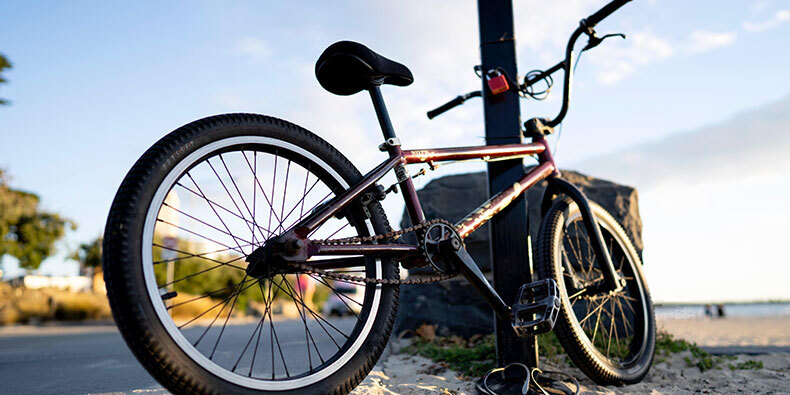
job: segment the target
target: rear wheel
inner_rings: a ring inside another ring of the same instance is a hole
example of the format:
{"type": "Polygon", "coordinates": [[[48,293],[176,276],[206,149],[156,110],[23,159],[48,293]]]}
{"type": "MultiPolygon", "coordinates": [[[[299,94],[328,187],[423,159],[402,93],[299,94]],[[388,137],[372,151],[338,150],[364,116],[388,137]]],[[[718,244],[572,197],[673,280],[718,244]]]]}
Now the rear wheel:
{"type": "Polygon", "coordinates": [[[600,284],[603,280],[600,262],[596,258],[578,206],[570,200],[564,200],[556,203],[545,216],[538,237],[537,259],[538,272],[541,277],[554,279],[559,286],[562,308],[555,329],[558,338],[570,358],[586,375],[599,384],[610,385],[630,384],[641,381],[651,366],[655,345],[655,323],[652,303],[646,281],[642,272],[640,259],[626,233],[611,215],[598,205],[591,202],[592,211],[598,222],[617,273],[627,281],[624,290],[614,293],[586,294],[583,290],[600,284]]]}
{"type": "MultiPolygon", "coordinates": [[[[137,358],[158,381],[175,393],[244,393],[248,392],[297,393],[347,393],[363,379],[378,359],[388,339],[397,308],[398,286],[342,283],[318,274],[275,273],[259,279],[247,277],[245,257],[267,240],[282,233],[362,177],[352,164],[329,144],[298,126],[273,118],[247,114],[232,114],[206,118],[177,129],[151,147],[128,173],[113,202],[105,231],[103,263],[108,295],[117,325],[137,358]],[[321,308],[331,296],[335,300],[330,312],[321,308]],[[330,317],[331,310],[343,316],[330,317]]],[[[363,236],[389,231],[389,225],[379,204],[345,210],[342,218],[332,218],[309,236],[318,239],[363,236]]],[[[358,266],[332,270],[357,276],[385,279],[398,278],[398,267],[388,260],[365,258],[358,266]]]]}

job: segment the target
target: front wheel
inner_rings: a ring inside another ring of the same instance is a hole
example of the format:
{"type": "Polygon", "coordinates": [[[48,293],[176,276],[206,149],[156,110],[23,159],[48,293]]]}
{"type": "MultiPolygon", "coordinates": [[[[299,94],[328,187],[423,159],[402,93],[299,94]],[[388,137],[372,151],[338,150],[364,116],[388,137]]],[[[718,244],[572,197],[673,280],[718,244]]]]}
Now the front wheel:
{"type": "Polygon", "coordinates": [[[630,384],[641,381],[647,373],[652,363],[654,353],[656,332],[653,308],[646,280],[643,274],[639,257],[624,230],[609,213],[597,204],[590,202],[591,209],[602,231],[604,242],[609,251],[617,273],[627,282],[624,289],[616,293],[589,294],[585,292],[603,282],[600,260],[596,259],[578,205],[570,200],[557,201],[545,216],[538,236],[537,255],[538,274],[543,278],[553,278],[559,286],[562,308],[555,330],[558,338],[571,360],[590,378],[601,385],[613,385],[630,384]]]}
{"type": "MultiPolygon", "coordinates": [[[[398,286],[344,283],[321,275],[272,271],[259,279],[247,276],[245,258],[271,238],[283,234],[303,218],[362,178],[359,172],[343,155],[317,136],[297,126],[278,119],[250,114],[229,114],[202,119],[175,130],[151,147],[128,173],[113,202],[106,227],[103,248],[103,264],[108,296],[116,323],[135,356],[156,379],[174,393],[348,393],[374,366],[388,340],[397,308],[398,286]],[[329,317],[332,311],[341,313],[342,317],[329,317]]],[[[361,237],[390,231],[381,206],[376,203],[363,210],[360,205],[350,206],[341,218],[332,218],[309,235],[313,238],[361,237]]],[[[398,278],[398,269],[390,260],[369,257],[356,267],[346,267],[340,272],[386,280],[398,278]]]]}

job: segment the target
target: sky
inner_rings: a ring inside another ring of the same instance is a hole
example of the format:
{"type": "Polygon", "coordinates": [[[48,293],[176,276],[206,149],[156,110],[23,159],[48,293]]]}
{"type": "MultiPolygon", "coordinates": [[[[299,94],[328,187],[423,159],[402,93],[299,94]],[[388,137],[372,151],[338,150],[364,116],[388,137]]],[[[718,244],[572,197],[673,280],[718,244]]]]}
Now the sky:
{"type": "MultiPolygon", "coordinates": [[[[314,62],[327,45],[345,39],[362,42],[383,55],[409,66],[416,79],[408,88],[386,86],[383,90],[396,131],[406,148],[416,148],[483,144],[482,103],[476,99],[430,122],[424,113],[457,95],[481,88],[472,66],[479,63],[477,5],[475,1],[221,2],[204,1],[74,2],[6,0],[0,3],[0,51],[14,63],[0,92],[12,105],[0,107],[0,166],[13,176],[12,186],[40,194],[43,207],[75,220],[80,225],[59,244],[59,254],[43,263],[40,273],[73,274],[77,264],[64,259],[67,252],[101,234],[115,190],[134,161],[160,137],[184,124],[209,115],[231,112],[263,113],[292,121],[322,136],[342,152],[364,172],[385,158],[375,148],[382,139],[367,94],[339,98],[323,90],[314,78],[314,62]]],[[[612,39],[583,55],[576,73],[572,102],[559,139],[551,138],[559,166],[638,187],[644,227],[645,267],[654,300],[667,302],[789,299],[790,262],[780,249],[790,216],[783,206],[790,196],[789,168],[790,58],[790,9],[785,1],[636,0],[597,26],[600,33],[623,32],[628,40],[612,39]]],[[[549,68],[563,56],[565,42],[580,20],[605,4],[599,0],[572,0],[556,2],[514,0],[518,72],[549,68]]],[[[559,108],[562,87],[559,81],[547,101],[521,100],[522,118],[555,115],[559,108]]],[[[447,166],[418,180],[418,188],[437,176],[486,169],[477,164],[447,166]]],[[[389,199],[384,204],[392,223],[398,223],[403,203],[389,199]]],[[[11,258],[2,261],[7,276],[19,274],[11,258]]]]}

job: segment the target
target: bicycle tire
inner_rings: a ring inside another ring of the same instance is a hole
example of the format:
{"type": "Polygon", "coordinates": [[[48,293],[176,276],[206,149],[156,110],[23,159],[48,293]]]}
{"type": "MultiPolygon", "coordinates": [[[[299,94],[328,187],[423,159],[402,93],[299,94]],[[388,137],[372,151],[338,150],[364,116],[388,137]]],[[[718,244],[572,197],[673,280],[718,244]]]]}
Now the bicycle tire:
{"type": "Polygon", "coordinates": [[[626,286],[620,293],[577,297],[569,294],[569,290],[579,290],[583,287],[602,280],[603,276],[591,248],[578,206],[569,199],[557,201],[545,216],[539,232],[537,250],[537,268],[539,277],[555,279],[560,289],[561,311],[555,329],[558,339],[572,362],[591,379],[600,385],[614,385],[631,384],[641,381],[648,372],[654,356],[656,332],[653,308],[648,287],[642,271],[639,257],[628,236],[619,223],[604,209],[594,202],[590,202],[591,209],[598,222],[618,273],[626,279],[626,286]]]}
{"type": "MultiPolygon", "coordinates": [[[[226,243],[228,257],[235,257],[233,265],[244,265],[243,257],[270,237],[286,231],[284,206],[293,202],[287,192],[290,173],[286,173],[279,219],[274,201],[277,184],[273,181],[268,215],[282,221],[272,232],[256,221],[256,207],[263,199],[256,200],[255,183],[261,185],[257,161],[252,171],[252,220],[235,220],[241,225],[225,225],[233,218],[219,208],[233,211],[229,202],[224,205],[207,197],[214,187],[202,188],[196,182],[191,194],[180,189],[175,194],[186,194],[185,200],[205,198],[204,206],[211,207],[224,227],[215,222],[204,225],[182,216],[176,226],[179,237],[194,237],[181,231],[194,222],[193,233],[200,226],[224,237],[188,242],[176,237],[177,247],[167,247],[158,228],[174,222],[163,217],[166,210],[176,211],[168,215],[181,215],[186,209],[167,200],[180,181],[194,178],[193,173],[217,167],[238,162],[274,157],[273,180],[282,173],[285,161],[280,162],[280,173],[277,169],[278,158],[288,158],[288,172],[301,168],[305,171],[304,192],[312,173],[334,196],[360,179],[362,175],[344,156],[325,141],[303,128],[279,119],[255,114],[227,114],[205,118],[181,127],[159,140],[136,162],[124,179],[113,201],[105,229],[103,248],[104,276],[114,319],[128,346],[139,361],[157,381],[174,393],[348,393],[363,379],[378,360],[388,340],[397,311],[398,287],[389,285],[360,285],[359,312],[351,304],[352,298],[342,300],[357,319],[350,323],[334,321],[338,327],[350,326],[341,347],[342,336],[329,334],[332,317],[322,321],[311,308],[314,298],[308,296],[302,280],[323,285],[342,299],[336,282],[322,281],[317,277],[291,279],[287,273],[259,281],[262,315],[255,328],[257,332],[256,353],[262,337],[278,338],[277,326],[287,329],[293,320],[273,320],[278,292],[285,296],[282,308],[290,307],[288,296],[304,325],[307,366],[304,373],[290,375],[281,345],[278,339],[279,356],[271,342],[271,377],[266,364],[247,351],[255,335],[253,331],[232,370],[220,343],[222,339],[229,349],[241,349],[235,327],[247,330],[245,324],[226,326],[232,316],[235,322],[240,316],[240,298],[249,287],[247,278],[222,292],[232,292],[210,325],[200,315],[192,320],[208,328],[193,346],[194,335],[171,315],[179,305],[166,298],[176,297],[189,281],[171,275],[162,286],[161,272],[154,266],[164,262],[176,272],[189,261],[196,265],[211,254],[204,247],[226,243]],[[219,327],[212,328],[217,319],[225,321],[210,357],[200,342],[219,327]],[[319,324],[336,345],[331,346],[329,340],[317,340],[319,324]],[[183,251],[180,243],[203,247],[203,252],[183,251]],[[336,346],[337,350],[331,357],[323,358],[320,350],[336,346]],[[172,248],[183,254],[165,260],[165,252],[172,248]],[[247,228],[251,230],[242,237],[240,231],[247,228]]],[[[391,230],[381,207],[376,201],[363,210],[360,204],[344,210],[345,231],[358,237],[391,230]]],[[[359,269],[367,277],[398,278],[398,266],[389,260],[368,258],[359,269]]],[[[220,270],[230,273],[244,268],[221,262],[220,270]]],[[[253,314],[256,301],[251,296],[243,314],[253,314]]],[[[191,279],[206,275],[195,268],[191,279]]],[[[285,344],[288,358],[296,355],[285,344]]],[[[303,212],[308,194],[300,200],[303,212]]],[[[291,335],[290,331],[280,331],[279,336],[291,335]]],[[[220,169],[217,184],[223,184],[220,169]]],[[[240,203],[238,213],[246,217],[240,203]]],[[[211,300],[216,293],[201,297],[211,300]]],[[[233,197],[230,186],[225,192],[233,197]]],[[[228,169],[228,178],[236,180],[228,169]]],[[[245,192],[238,191],[242,201],[245,192]]]]}

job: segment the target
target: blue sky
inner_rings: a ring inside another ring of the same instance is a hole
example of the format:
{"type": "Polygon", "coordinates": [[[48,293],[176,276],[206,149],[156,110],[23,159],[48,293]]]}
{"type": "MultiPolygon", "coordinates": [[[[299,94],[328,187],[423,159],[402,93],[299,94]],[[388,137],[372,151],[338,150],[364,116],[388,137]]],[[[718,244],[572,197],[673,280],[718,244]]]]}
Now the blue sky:
{"type": "MultiPolygon", "coordinates": [[[[76,220],[80,225],[59,247],[64,252],[100,234],[116,187],[138,156],[161,136],[183,124],[211,114],[240,111],[262,113],[288,119],[319,134],[341,150],[363,171],[383,159],[375,148],[381,137],[367,96],[337,97],[322,90],[313,76],[314,59],[332,42],[344,39],[359,40],[384,55],[410,66],[416,82],[408,88],[385,87],[384,91],[396,129],[407,147],[482,144],[482,106],[477,100],[430,122],[423,113],[460,93],[480,88],[471,66],[479,62],[476,1],[343,2],[181,2],[7,1],[0,2],[0,50],[15,66],[6,74],[11,83],[0,86],[0,95],[13,103],[0,109],[0,165],[14,177],[13,185],[40,194],[44,206],[76,220]]],[[[727,141],[750,139],[752,151],[736,154],[730,145],[716,144],[718,130],[740,114],[780,103],[788,112],[790,11],[783,1],[727,1],[636,0],[598,26],[599,32],[626,32],[629,40],[611,40],[583,56],[577,72],[573,100],[557,157],[560,165],[638,186],[645,220],[646,268],[656,300],[790,299],[781,279],[766,279],[763,273],[787,273],[787,257],[772,254],[753,232],[743,231],[758,225],[768,234],[787,233],[779,224],[790,218],[776,208],[768,219],[755,214],[754,196],[743,190],[762,190],[770,205],[786,201],[790,190],[786,169],[781,132],[789,131],[788,123],[772,122],[773,133],[762,134],[756,127],[720,134],[727,141]],[[618,159],[635,150],[657,163],[678,163],[700,151],[701,157],[688,166],[667,166],[664,183],[640,174],[644,161],[622,166],[618,159]],[[734,165],[749,156],[758,170],[729,180],[709,165],[724,156],[734,165]],[[752,288],[735,290],[748,250],[762,250],[752,288]],[[676,281],[679,268],[692,267],[709,282],[676,281]],[[673,142],[691,146],[683,155],[666,148],[673,142]],[[714,247],[735,244],[741,253],[714,247]],[[695,202],[694,196],[704,196],[706,204],[695,202]],[[682,139],[686,135],[712,138],[682,139]],[[694,233],[678,232],[679,226],[694,233]],[[726,211],[738,206],[737,214],[726,211]]],[[[562,56],[565,41],[579,20],[605,3],[585,0],[556,2],[514,0],[519,73],[552,65],[562,56]]],[[[522,101],[522,117],[553,115],[558,110],[560,83],[547,102],[522,101]]],[[[59,256],[44,263],[43,272],[69,273],[76,267],[59,256]]],[[[393,201],[386,205],[392,223],[400,217],[401,204],[393,201]]],[[[461,165],[434,173],[430,177],[485,167],[461,165]]],[[[13,262],[6,258],[4,265],[13,272],[13,262]]]]}

